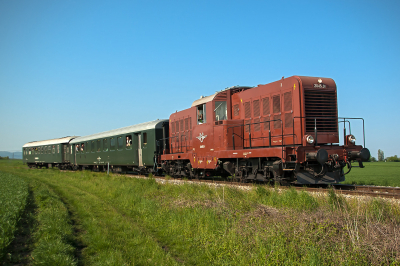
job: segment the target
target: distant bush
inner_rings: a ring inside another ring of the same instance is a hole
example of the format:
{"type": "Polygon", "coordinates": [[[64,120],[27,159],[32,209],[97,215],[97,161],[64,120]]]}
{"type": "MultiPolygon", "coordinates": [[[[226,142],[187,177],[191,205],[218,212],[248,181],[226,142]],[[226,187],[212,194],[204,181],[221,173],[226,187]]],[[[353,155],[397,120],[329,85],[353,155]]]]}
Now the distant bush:
{"type": "Polygon", "coordinates": [[[395,156],[387,157],[386,160],[388,162],[400,162],[400,157],[399,159],[397,155],[393,155],[395,156]]]}

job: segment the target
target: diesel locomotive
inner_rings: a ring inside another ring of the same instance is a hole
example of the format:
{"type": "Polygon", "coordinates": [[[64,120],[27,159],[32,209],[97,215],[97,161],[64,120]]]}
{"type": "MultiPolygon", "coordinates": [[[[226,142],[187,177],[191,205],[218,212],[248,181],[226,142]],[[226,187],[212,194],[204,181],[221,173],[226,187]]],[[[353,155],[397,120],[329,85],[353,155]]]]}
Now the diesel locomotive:
{"type": "Polygon", "coordinates": [[[336,82],[330,78],[293,76],[267,84],[254,87],[234,86],[194,101],[190,108],[171,114],[168,120],[159,120],[83,137],[72,137],[25,144],[23,148],[24,161],[30,166],[57,166],[61,168],[90,169],[97,171],[111,170],[117,172],[132,170],[143,173],[166,174],[179,177],[202,178],[213,176],[230,176],[243,182],[251,180],[279,182],[283,184],[328,184],[341,182],[352,167],[363,167],[363,162],[369,160],[370,152],[365,146],[364,127],[362,133],[363,145],[356,145],[356,137],[346,131],[346,124],[356,119],[364,119],[338,117],[336,82]],[[339,145],[339,122],[344,124],[343,143],[339,145]],[[51,154],[60,154],[55,161],[51,154]]]}
{"type": "Polygon", "coordinates": [[[353,118],[338,118],[337,91],[335,81],[329,78],[293,76],[269,84],[252,87],[235,86],[194,101],[190,108],[170,115],[169,122],[169,136],[164,136],[169,144],[164,146],[161,158],[162,167],[167,174],[174,176],[188,176],[198,178],[209,176],[232,176],[242,181],[253,180],[265,181],[270,180],[282,183],[315,184],[326,184],[344,181],[344,166],[348,166],[348,172],[355,161],[358,167],[363,167],[362,163],[370,158],[370,151],[355,143],[355,136],[344,133],[344,144],[339,146],[339,122],[349,122],[353,118]]]}

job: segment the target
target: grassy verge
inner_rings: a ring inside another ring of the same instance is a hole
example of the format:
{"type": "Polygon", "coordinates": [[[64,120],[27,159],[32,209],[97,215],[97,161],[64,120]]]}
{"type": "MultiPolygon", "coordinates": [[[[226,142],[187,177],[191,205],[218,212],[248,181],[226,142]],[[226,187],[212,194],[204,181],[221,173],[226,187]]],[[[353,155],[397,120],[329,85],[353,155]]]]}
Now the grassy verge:
{"type": "Polygon", "coordinates": [[[346,180],[344,184],[372,185],[385,186],[395,186],[400,187],[400,162],[368,162],[364,164],[365,168],[352,168],[351,172],[346,176],[346,180]]]}
{"type": "Polygon", "coordinates": [[[24,180],[13,175],[8,173],[0,172],[0,260],[4,257],[6,249],[13,240],[14,239],[14,235],[17,229],[17,225],[24,210],[27,202],[28,192],[28,184],[24,180]]]}
{"type": "Polygon", "coordinates": [[[33,235],[33,250],[31,254],[31,261],[33,265],[76,265],[77,262],[74,253],[76,248],[73,246],[74,240],[73,229],[68,212],[68,210],[56,193],[43,183],[31,180],[30,185],[32,189],[35,203],[37,207],[36,222],[36,226],[33,235]]]}
{"type": "Polygon", "coordinates": [[[31,180],[44,184],[60,197],[69,208],[78,224],[79,233],[78,238],[86,246],[82,251],[82,265],[130,265],[134,264],[145,265],[280,265],[284,264],[311,265],[400,264],[400,210],[398,204],[378,199],[360,200],[356,198],[349,200],[337,195],[332,191],[328,195],[312,196],[308,193],[291,190],[280,191],[279,188],[257,187],[249,191],[244,191],[233,188],[210,187],[203,185],[192,185],[187,183],[181,185],[159,184],[153,179],[133,179],[128,177],[88,172],[61,172],[57,170],[32,169],[16,164],[8,166],[0,163],[0,169],[25,175],[31,180]]]}

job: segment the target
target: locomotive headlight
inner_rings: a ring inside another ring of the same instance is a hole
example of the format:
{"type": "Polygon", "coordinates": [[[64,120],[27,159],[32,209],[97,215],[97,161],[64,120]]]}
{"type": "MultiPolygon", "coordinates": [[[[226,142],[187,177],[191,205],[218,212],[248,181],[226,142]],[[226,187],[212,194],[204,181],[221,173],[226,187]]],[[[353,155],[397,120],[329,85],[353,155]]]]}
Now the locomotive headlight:
{"type": "Polygon", "coordinates": [[[354,144],[356,140],[357,139],[353,136],[355,135],[349,135],[348,138],[349,143],[354,144]]]}
{"type": "Polygon", "coordinates": [[[314,138],[310,135],[309,134],[306,138],[307,143],[312,144],[314,143],[314,138]]]}

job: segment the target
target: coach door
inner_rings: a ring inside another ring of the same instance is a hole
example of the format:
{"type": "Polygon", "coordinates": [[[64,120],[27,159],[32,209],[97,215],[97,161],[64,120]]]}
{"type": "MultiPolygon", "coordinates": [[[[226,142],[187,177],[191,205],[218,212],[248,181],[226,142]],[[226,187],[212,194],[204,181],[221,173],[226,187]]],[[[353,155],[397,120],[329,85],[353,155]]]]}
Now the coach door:
{"type": "Polygon", "coordinates": [[[63,149],[62,158],[62,162],[65,162],[67,160],[68,152],[67,154],[67,149],[68,145],[64,144],[63,145],[63,149]]]}
{"type": "Polygon", "coordinates": [[[138,156],[139,162],[139,166],[143,166],[142,153],[142,137],[140,132],[138,135],[137,141],[138,139],[138,146],[137,144],[138,150],[138,156]]]}

